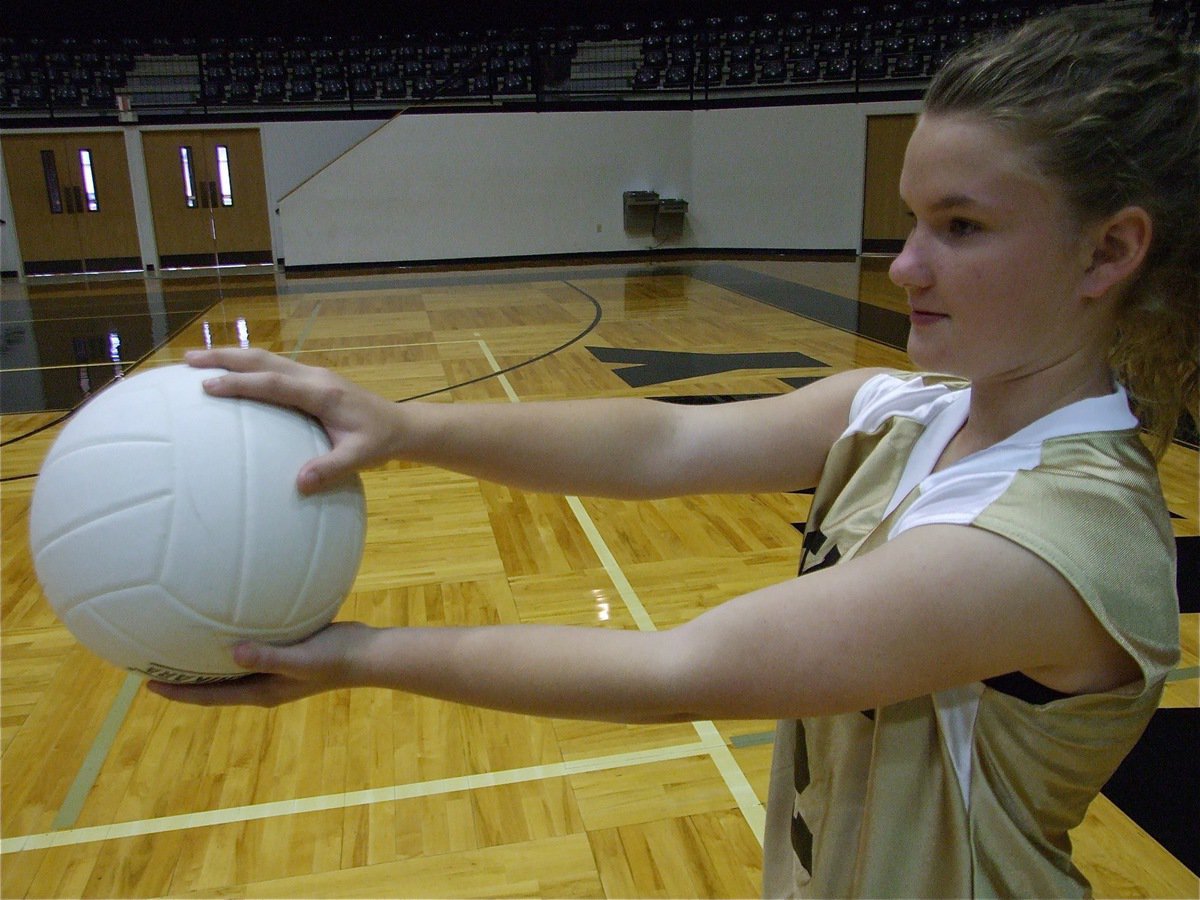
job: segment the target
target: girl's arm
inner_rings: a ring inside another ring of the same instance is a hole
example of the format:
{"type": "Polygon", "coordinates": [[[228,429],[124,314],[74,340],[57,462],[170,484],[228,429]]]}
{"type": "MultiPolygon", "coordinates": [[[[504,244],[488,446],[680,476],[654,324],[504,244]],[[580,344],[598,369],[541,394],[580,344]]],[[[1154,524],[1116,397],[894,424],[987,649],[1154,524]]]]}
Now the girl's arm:
{"type": "Polygon", "coordinates": [[[544,716],[639,722],[737,718],[791,718],[868,709],[1017,670],[1066,693],[1109,690],[1137,679],[1138,667],[1104,630],[1064,577],[1034,554],[994,534],[968,526],[938,525],[916,528],[859,558],[736,598],[675,629],[659,632],[526,625],[375,629],[358,623],[338,623],[301,644],[280,648],[244,644],[237,651],[238,663],[262,673],[234,682],[207,686],[151,685],[153,691],[169,698],[207,705],[250,703],[271,706],[330,689],[359,686],[392,688],[463,703],[544,716]]]}
{"type": "Polygon", "coordinates": [[[205,386],[212,395],[244,397],[296,408],[321,420],[334,445],[331,453],[307,463],[297,479],[302,492],[316,491],[355,470],[398,459],[428,463],[492,481],[535,491],[610,497],[645,498],[704,493],[794,490],[815,485],[830,447],[846,427],[851,401],[858,388],[877,370],[859,370],[834,375],[799,390],[761,400],[709,406],[689,406],[629,398],[530,403],[391,403],[326,370],[307,366],[257,350],[227,349],[189,352],[187,359],[192,366],[225,368],[231,372],[205,386]]]}

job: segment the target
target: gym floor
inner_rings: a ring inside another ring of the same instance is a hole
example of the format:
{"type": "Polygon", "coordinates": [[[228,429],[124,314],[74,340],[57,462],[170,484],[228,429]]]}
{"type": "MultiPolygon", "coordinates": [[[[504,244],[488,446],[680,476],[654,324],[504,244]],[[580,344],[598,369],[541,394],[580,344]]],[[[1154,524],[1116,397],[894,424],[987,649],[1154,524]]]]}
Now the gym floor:
{"type": "MultiPolygon", "coordinates": [[[[906,368],[904,299],[886,280],[886,260],[797,261],[742,258],[493,269],[287,276],[267,269],[143,278],[84,278],[0,284],[0,525],[2,529],[0,894],[6,897],[275,896],[757,896],[771,722],[745,721],[633,727],[519,717],[377,690],[331,693],[278,710],[207,710],[168,704],[79,646],[56,620],[38,588],[28,556],[28,508],[36,473],[66,414],[116,376],[179,361],[188,348],[242,343],[330,367],[394,400],[519,402],[589,396],[637,396],[700,404],[779,393],[848,367],[879,365],[906,368]]],[[[364,476],[370,514],[364,563],[341,616],[383,625],[548,622],[648,630],[671,627],[730,597],[794,575],[809,498],[803,494],[697,497],[641,503],[529,494],[418,465],[394,463],[364,476]]],[[[1160,467],[1179,547],[1183,657],[1149,731],[1073,835],[1077,861],[1102,897],[1196,897],[1200,892],[1196,840],[1200,725],[1198,448],[1177,442],[1160,467]]]]}

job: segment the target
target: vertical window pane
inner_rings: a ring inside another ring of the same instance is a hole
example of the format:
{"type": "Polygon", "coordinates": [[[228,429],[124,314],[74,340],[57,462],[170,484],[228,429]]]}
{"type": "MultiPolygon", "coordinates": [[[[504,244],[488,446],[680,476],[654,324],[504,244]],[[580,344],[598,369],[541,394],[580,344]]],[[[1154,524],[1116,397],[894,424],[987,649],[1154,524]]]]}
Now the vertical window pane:
{"type": "Polygon", "coordinates": [[[55,155],[52,150],[42,150],[40,153],[48,199],[51,214],[60,214],[64,211],[60,184],[56,166],[55,155]]]}
{"type": "Polygon", "coordinates": [[[98,211],[99,207],[98,203],[90,150],[80,148],[79,153],[81,172],[81,179],[84,187],[86,207],[88,211],[98,211]]]}
{"type": "Polygon", "coordinates": [[[182,170],[182,175],[186,207],[195,208],[198,202],[196,192],[191,146],[186,146],[179,147],[182,170]]]}
{"type": "Polygon", "coordinates": [[[216,146],[219,193],[221,206],[233,206],[228,147],[223,145],[216,146]]]}

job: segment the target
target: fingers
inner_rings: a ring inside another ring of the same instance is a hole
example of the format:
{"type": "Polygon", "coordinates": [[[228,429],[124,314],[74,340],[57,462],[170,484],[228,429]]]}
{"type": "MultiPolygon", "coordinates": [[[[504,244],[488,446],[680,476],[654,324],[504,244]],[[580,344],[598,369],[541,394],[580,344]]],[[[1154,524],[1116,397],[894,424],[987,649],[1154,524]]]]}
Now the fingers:
{"type": "Polygon", "coordinates": [[[314,693],[314,686],[305,684],[294,677],[293,666],[288,664],[289,648],[245,642],[233,647],[234,662],[248,670],[248,674],[237,679],[209,684],[194,685],[147,681],[147,690],[166,699],[202,706],[248,705],[271,707],[314,693]]]}
{"type": "Polygon", "coordinates": [[[277,697],[278,691],[271,683],[278,680],[278,675],[252,674],[230,681],[201,685],[176,684],[154,681],[146,682],[147,691],[169,700],[201,706],[252,705],[265,707],[277,705],[284,700],[277,697]]]}
{"type": "Polygon", "coordinates": [[[358,681],[350,661],[356,647],[369,640],[376,630],[361,623],[340,622],[329,625],[300,642],[284,646],[247,642],[240,643],[233,648],[234,661],[249,672],[246,676],[232,681],[201,685],[174,684],[150,681],[146,686],[150,692],[170,700],[204,706],[249,705],[272,707],[322,692],[366,682],[358,681]]]}
{"type": "Polygon", "coordinates": [[[270,353],[260,348],[237,348],[229,347],[186,351],[185,361],[188,365],[198,368],[222,368],[233,372],[272,371],[284,371],[298,364],[279,355],[270,353]]]}
{"type": "Polygon", "coordinates": [[[381,462],[388,457],[394,405],[326,369],[306,365],[257,349],[226,349],[190,351],[186,357],[189,366],[221,368],[226,373],[204,380],[204,390],[212,396],[243,398],[295,409],[319,420],[330,440],[331,449],[323,455],[307,462],[297,475],[297,487],[303,494],[310,494],[329,487],[355,471],[381,462]]]}
{"type": "Polygon", "coordinates": [[[321,371],[259,349],[224,348],[189,352],[185,356],[186,362],[192,367],[225,369],[229,373],[204,381],[204,389],[212,396],[245,398],[294,408],[317,417],[328,404],[327,389],[321,383],[321,371]]]}

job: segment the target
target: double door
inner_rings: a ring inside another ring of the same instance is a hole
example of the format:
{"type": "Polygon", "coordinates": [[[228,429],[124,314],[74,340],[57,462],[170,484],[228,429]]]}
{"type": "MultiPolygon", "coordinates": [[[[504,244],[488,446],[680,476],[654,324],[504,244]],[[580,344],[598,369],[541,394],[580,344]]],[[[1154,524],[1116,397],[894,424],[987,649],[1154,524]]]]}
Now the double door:
{"type": "Polygon", "coordinates": [[[271,263],[272,255],[263,163],[259,132],[254,129],[203,130],[191,131],[146,131],[141,135],[160,266],[165,269],[271,263]]]}
{"type": "Polygon", "coordinates": [[[13,215],[26,274],[35,275],[142,270],[142,264],[124,135],[120,132],[96,132],[37,134],[11,134],[3,136],[4,163],[8,172],[13,215]]]}

